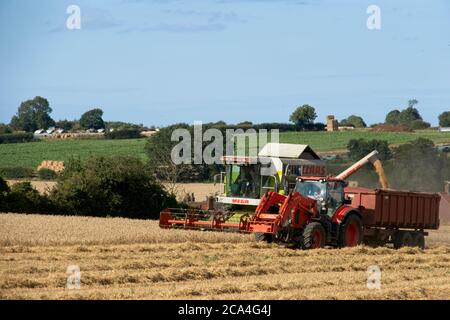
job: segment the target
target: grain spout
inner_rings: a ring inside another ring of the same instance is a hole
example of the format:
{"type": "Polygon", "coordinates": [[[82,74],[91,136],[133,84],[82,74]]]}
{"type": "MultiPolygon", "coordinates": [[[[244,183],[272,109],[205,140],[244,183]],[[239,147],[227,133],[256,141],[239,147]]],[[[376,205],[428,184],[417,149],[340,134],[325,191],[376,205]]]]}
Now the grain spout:
{"type": "Polygon", "coordinates": [[[380,184],[383,189],[388,189],[389,187],[388,179],[387,178],[384,171],[381,161],[378,159],[379,160],[375,160],[373,164],[378,175],[380,184]]]}

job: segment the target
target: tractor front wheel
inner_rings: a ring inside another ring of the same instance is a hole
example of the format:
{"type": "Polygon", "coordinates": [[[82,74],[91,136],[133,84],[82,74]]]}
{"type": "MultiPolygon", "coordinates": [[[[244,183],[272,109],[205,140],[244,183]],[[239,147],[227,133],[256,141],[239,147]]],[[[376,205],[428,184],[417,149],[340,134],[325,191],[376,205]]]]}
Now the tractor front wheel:
{"type": "Polygon", "coordinates": [[[303,232],[302,243],[302,248],[305,249],[313,249],[320,248],[324,247],[326,238],[326,233],[324,227],[318,222],[312,222],[307,225],[306,226],[303,232]]]}
{"type": "Polygon", "coordinates": [[[363,239],[363,227],[362,222],[358,215],[354,214],[350,214],[343,223],[340,228],[339,235],[339,247],[351,247],[356,246],[362,243],[363,239]]]}

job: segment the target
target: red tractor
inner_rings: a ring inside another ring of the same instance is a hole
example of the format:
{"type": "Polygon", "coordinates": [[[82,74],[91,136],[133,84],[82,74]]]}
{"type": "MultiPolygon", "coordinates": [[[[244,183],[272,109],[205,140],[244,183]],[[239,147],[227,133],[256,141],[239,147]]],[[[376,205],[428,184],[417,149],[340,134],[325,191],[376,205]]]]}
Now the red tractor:
{"type": "Polygon", "coordinates": [[[263,196],[254,216],[250,219],[242,221],[240,230],[255,233],[258,240],[273,241],[296,245],[306,249],[323,247],[327,244],[338,246],[354,246],[360,244],[363,239],[363,226],[361,214],[358,210],[350,205],[351,201],[344,198],[345,181],[335,178],[313,177],[303,178],[299,176],[295,191],[286,197],[272,192],[267,193],[263,196]]]}

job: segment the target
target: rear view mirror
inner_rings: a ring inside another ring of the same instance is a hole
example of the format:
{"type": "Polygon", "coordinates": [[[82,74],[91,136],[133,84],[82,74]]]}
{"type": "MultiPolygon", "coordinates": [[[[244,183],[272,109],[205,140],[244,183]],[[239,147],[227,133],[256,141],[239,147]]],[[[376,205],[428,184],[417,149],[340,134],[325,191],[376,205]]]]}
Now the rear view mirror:
{"type": "Polygon", "coordinates": [[[352,200],[350,199],[344,199],[344,204],[346,204],[350,205],[352,202],[352,200]]]}

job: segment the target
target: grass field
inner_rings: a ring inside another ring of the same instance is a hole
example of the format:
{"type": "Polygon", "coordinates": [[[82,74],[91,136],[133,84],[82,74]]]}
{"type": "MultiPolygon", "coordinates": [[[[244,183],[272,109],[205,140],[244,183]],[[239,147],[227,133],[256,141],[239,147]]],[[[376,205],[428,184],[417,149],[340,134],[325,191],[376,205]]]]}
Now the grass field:
{"type": "Polygon", "coordinates": [[[324,249],[307,251],[287,249],[280,246],[254,242],[253,238],[245,235],[175,230],[160,230],[156,221],[143,221],[114,218],[61,217],[37,215],[0,214],[0,299],[182,299],[415,299],[450,299],[450,226],[442,226],[440,231],[432,231],[429,237],[429,249],[404,248],[400,250],[361,247],[341,249],[324,249]],[[67,276],[66,272],[68,265],[78,265],[81,272],[81,289],[66,289],[67,276]],[[367,268],[376,264],[381,270],[381,289],[367,289],[367,268]]]}
{"type": "MultiPolygon", "coordinates": [[[[146,139],[116,140],[87,140],[51,140],[35,142],[12,144],[0,144],[0,167],[4,167],[21,166],[35,168],[44,160],[59,160],[66,161],[72,157],[76,157],[85,158],[91,155],[131,155],[146,159],[146,155],[144,149],[146,139]]],[[[450,132],[441,132],[428,130],[411,133],[393,133],[364,131],[346,132],[285,132],[280,134],[280,142],[285,143],[310,144],[315,151],[329,151],[345,149],[349,140],[358,138],[387,140],[391,144],[399,144],[414,140],[419,137],[427,138],[432,140],[436,143],[450,143],[450,132]]]]}
{"type": "Polygon", "coordinates": [[[101,139],[81,139],[79,140],[45,140],[37,142],[33,142],[12,144],[0,144],[0,167],[6,167],[21,166],[35,168],[44,160],[57,160],[66,161],[73,157],[79,157],[83,159],[92,155],[127,155],[136,156],[143,159],[146,158],[144,147],[146,139],[113,140],[101,139]]]}
{"type": "Polygon", "coordinates": [[[429,139],[437,143],[450,143],[450,132],[443,132],[427,130],[410,133],[406,132],[394,133],[396,132],[382,132],[360,131],[327,132],[286,132],[280,134],[280,142],[289,143],[308,144],[316,151],[331,151],[335,150],[346,149],[349,140],[354,139],[372,139],[387,140],[391,144],[396,145],[406,143],[414,140],[420,137],[429,139]]]}

